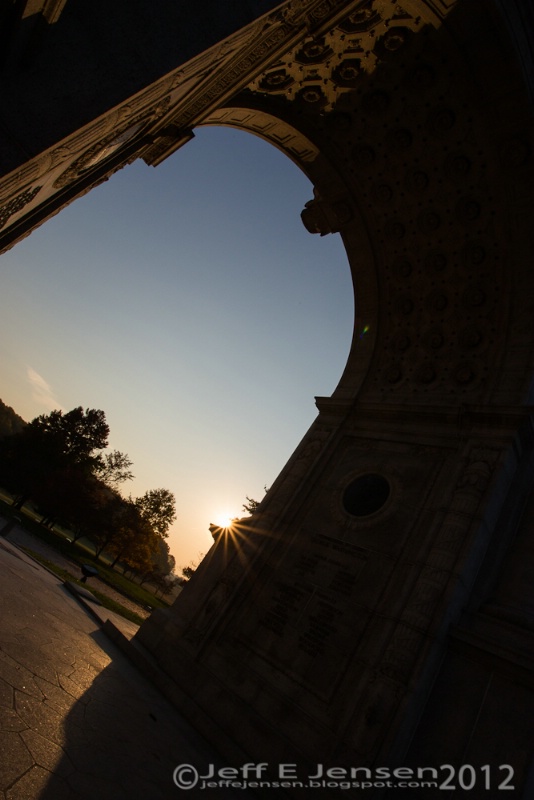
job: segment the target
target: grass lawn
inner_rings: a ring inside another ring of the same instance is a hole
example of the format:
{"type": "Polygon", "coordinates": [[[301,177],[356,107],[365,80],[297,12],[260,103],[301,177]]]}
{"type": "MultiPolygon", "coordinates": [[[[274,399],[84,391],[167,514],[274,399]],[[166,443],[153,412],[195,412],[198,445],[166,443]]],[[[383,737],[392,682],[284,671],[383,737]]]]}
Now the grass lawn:
{"type": "MultiPolygon", "coordinates": [[[[66,531],[55,532],[44,527],[37,521],[36,516],[30,509],[23,508],[22,512],[3,500],[4,494],[0,499],[0,514],[8,519],[17,517],[21,527],[47,544],[78,565],[87,564],[95,567],[98,571],[98,578],[129,599],[145,608],[168,608],[169,604],[145,588],[135,583],[96,558],[85,542],[71,542],[66,531]]],[[[43,558],[32,553],[39,560],[44,563],[43,558]]],[[[78,578],[69,576],[68,580],[78,580],[78,578]]],[[[54,571],[60,569],[54,566],[54,571]]]]}
{"type": "Polygon", "coordinates": [[[60,567],[29,548],[21,548],[35,559],[57,575],[64,581],[69,581],[83,587],[92,593],[101,603],[105,608],[118,614],[140,626],[144,619],[100,592],[85,584],[66,570],[60,567]]]}

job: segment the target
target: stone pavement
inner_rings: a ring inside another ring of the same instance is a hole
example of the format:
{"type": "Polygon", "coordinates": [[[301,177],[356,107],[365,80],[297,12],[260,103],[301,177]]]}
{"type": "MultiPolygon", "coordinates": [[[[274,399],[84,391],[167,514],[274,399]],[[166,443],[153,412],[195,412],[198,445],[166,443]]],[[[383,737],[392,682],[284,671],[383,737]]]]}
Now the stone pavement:
{"type": "MultiPolygon", "coordinates": [[[[88,614],[57,578],[7,540],[0,537],[0,800],[146,800],[212,796],[218,800],[251,797],[247,790],[205,789],[180,790],[173,784],[173,771],[178,764],[190,763],[202,771],[210,763],[224,766],[210,747],[130,663],[101,630],[99,622],[88,614]]],[[[134,632],[128,622],[122,629],[127,636],[134,632]]]]}

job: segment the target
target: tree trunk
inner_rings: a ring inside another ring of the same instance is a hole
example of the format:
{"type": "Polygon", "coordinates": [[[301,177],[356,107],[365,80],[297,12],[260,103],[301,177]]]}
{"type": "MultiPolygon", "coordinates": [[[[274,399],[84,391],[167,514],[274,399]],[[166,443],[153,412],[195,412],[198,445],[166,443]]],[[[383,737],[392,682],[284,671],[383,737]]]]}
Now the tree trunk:
{"type": "Polygon", "coordinates": [[[113,570],[114,569],[116,564],[118,561],[122,556],[124,551],[121,551],[115,558],[111,564],[110,566],[113,570]]]}
{"type": "Polygon", "coordinates": [[[99,548],[95,547],[95,557],[99,560],[100,556],[103,552],[111,539],[107,539],[99,548]]]}

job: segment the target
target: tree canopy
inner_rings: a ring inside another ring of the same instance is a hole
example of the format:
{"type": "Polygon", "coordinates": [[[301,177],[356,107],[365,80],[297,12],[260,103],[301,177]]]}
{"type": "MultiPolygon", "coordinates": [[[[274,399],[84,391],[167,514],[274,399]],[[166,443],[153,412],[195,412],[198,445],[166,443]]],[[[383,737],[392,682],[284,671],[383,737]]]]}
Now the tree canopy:
{"type": "Polygon", "coordinates": [[[56,463],[60,464],[75,463],[93,466],[97,463],[93,452],[107,447],[109,431],[104,412],[100,410],[90,409],[84,411],[82,406],[64,414],[59,410],[53,411],[48,415],[41,415],[30,422],[21,432],[18,436],[27,440],[36,451],[42,452],[56,463]]]}
{"type": "Polygon", "coordinates": [[[6,405],[0,399],[0,438],[11,435],[20,431],[27,424],[11,407],[6,405]]]}
{"type": "Polygon", "coordinates": [[[95,466],[95,474],[107,485],[117,489],[119,484],[132,479],[134,476],[130,469],[133,464],[127,455],[117,450],[115,450],[110,453],[99,457],[97,464],[95,466]]]}
{"type": "Polygon", "coordinates": [[[175,498],[173,494],[167,489],[148,490],[142,497],[137,499],[136,503],[143,516],[158,535],[164,538],[168,537],[168,530],[176,518],[175,498]]]}
{"type": "Polygon", "coordinates": [[[21,507],[31,497],[42,489],[43,484],[49,483],[54,474],[57,482],[68,469],[76,468],[81,471],[91,472],[98,462],[95,451],[103,449],[107,446],[109,430],[103,411],[79,407],[65,414],[59,410],[37,417],[17,433],[0,441],[0,480],[7,489],[20,493],[17,506],[21,507]]]}
{"type": "Polygon", "coordinates": [[[167,575],[174,567],[174,560],[165,541],[176,515],[175,498],[170,490],[161,488],[148,491],[140,498],[123,497],[119,490],[121,484],[133,478],[131,458],[117,450],[102,454],[108,443],[109,428],[103,411],[78,407],[66,413],[59,410],[38,417],[13,434],[0,439],[0,484],[15,496],[15,506],[21,508],[30,498],[42,517],[42,523],[51,527],[59,521],[72,531],[74,540],[86,535],[95,543],[97,557],[106,550],[116,561],[120,560],[144,575],[167,575]]]}

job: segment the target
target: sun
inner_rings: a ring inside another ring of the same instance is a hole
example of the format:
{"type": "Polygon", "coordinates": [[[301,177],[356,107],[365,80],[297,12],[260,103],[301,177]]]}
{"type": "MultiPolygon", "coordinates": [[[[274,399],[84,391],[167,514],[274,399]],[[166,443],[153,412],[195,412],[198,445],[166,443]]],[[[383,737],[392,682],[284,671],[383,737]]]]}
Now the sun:
{"type": "Polygon", "coordinates": [[[230,513],[226,511],[222,511],[217,514],[214,519],[214,523],[218,526],[222,528],[229,528],[233,521],[234,517],[230,513]]]}

